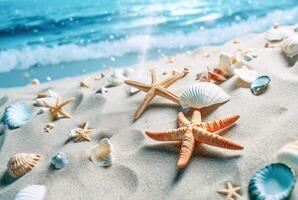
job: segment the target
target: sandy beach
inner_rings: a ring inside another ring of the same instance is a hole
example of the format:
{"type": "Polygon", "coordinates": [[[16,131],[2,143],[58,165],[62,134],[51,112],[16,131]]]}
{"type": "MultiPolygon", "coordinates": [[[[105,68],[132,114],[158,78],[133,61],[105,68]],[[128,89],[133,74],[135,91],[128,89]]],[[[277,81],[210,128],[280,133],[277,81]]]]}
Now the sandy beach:
{"type": "MultiPolygon", "coordinates": [[[[180,143],[167,143],[154,141],[144,134],[145,131],[159,131],[177,128],[176,119],[180,107],[163,98],[156,97],[138,120],[134,121],[133,114],[146,94],[140,92],[132,96],[127,95],[126,90],[128,86],[124,83],[118,86],[109,88],[108,92],[102,95],[95,92],[106,84],[111,70],[104,71],[105,77],[99,80],[93,79],[102,72],[36,85],[30,85],[20,88],[0,89],[0,108],[1,112],[9,105],[18,101],[24,102],[32,107],[35,113],[40,109],[32,105],[37,94],[50,89],[60,94],[63,100],[74,97],[74,101],[65,107],[66,111],[72,115],[72,119],[60,119],[54,122],[55,128],[49,133],[44,133],[43,128],[51,120],[49,111],[39,115],[33,115],[27,123],[18,129],[6,131],[0,138],[0,200],[11,200],[23,187],[36,184],[45,185],[47,190],[45,200],[65,200],[126,199],[180,199],[220,200],[226,197],[215,192],[225,187],[225,182],[230,181],[241,188],[242,199],[248,199],[247,185],[254,172],[276,161],[276,154],[280,147],[287,143],[298,139],[298,124],[295,119],[298,111],[297,101],[298,65],[290,66],[279,48],[264,48],[265,42],[264,33],[247,35],[230,41],[221,46],[209,46],[200,48],[195,51],[177,55],[171,58],[165,57],[152,61],[131,66],[139,74],[150,77],[149,70],[154,67],[158,73],[158,79],[162,80],[171,74],[173,70],[180,71],[188,67],[189,74],[168,88],[179,96],[188,87],[198,82],[195,75],[205,70],[207,65],[212,68],[218,66],[220,53],[236,54],[239,48],[251,48],[257,53],[257,57],[249,62],[261,75],[268,75],[271,80],[269,87],[263,94],[256,96],[252,94],[248,85],[234,76],[219,85],[225,92],[231,96],[231,100],[224,104],[201,109],[203,122],[239,113],[240,119],[226,131],[225,137],[236,141],[244,146],[243,151],[234,151],[203,145],[198,145],[189,163],[184,170],[178,170],[176,165],[179,155],[180,143]],[[7,163],[10,157],[18,152],[39,153],[43,158],[33,170],[24,176],[12,181],[7,179],[7,163]],[[91,148],[107,136],[113,144],[115,159],[111,167],[96,167],[89,159],[91,148]],[[82,122],[87,120],[95,131],[91,133],[91,142],[67,142],[69,131],[82,122]],[[51,167],[51,157],[58,152],[63,152],[69,157],[69,165],[61,170],[56,170],[51,167]],[[89,83],[90,88],[80,87],[79,83],[82,79],[89,83]]],[[[290,35],[298,35],[293,29],[298,26],[287,26],[278,28],[290,35]]],[[[292,194],[291,199],[298,199],[297,185],[292,194]]]]}

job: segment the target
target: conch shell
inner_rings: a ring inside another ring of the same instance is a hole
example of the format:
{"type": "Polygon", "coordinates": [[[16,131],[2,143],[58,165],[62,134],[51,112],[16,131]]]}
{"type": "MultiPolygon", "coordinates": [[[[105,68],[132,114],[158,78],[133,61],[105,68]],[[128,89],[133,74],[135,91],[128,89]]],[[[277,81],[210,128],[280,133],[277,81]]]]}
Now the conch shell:
{"type": "Polygon", "coordinates": [[[20,177],[24,175],[30,171],[36,166],[38,162],[42,157],[42,156],[38,154],[24,153],[20,153],[13,155],[8,162],[8,164],[7,165],[9,174],[14,177],[20,177]]]}

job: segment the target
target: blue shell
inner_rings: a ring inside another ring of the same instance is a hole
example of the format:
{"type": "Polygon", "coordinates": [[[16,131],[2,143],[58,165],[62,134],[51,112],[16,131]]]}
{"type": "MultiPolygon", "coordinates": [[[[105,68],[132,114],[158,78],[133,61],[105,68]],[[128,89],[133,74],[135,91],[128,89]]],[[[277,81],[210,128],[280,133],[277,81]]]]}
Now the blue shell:
{"type": "Polygon", "coordinates": [[[258,95],[264,92],[267,87],[269,84],[270,80],[269,76],[264,75],[266,76],[261,76],[257,78],[257,79],[252,82],[251,87],[251,91],[254,95],[258,95]]]}
{"type": "Polygon", "coordinates": [[[58,152],[57,154],[53,156],[51,162],[53,166],[57,169],[61,169],[65,167],[69,162],[67,157],[66,154],[65,154],[62,152],[58,152]]]}
{"type": "Polygon", "coordinates": [[[10,130],[19,128],[27,122],[32,114],[32,112],[26,104],[18,102],[7,107],[6,107],[3,115],[2,120],[5,125],[7,125],[10,130]]]}
{"type": "Polygon", "coordinates": [[[269,165],[264,168],[259,170],[254,174],[249,183],[248,189],[249,195],[251,200],[283,200],[288,199],[294,187],[296,179],[294,171],[286,165],[281,163],[276,163],[269,165]]]}

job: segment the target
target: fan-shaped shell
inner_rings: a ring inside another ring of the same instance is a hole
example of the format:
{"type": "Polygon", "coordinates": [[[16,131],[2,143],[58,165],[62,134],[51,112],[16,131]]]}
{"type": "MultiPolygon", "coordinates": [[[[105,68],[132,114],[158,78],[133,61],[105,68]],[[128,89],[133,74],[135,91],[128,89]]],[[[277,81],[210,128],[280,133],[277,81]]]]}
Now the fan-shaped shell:
{"type": "Polygon", "coordinates": [[[43,185],[32,185],[24,188],[17,194],[14,200],[43,200],[45,196],[46,192],[46,187],[43,185]]]}
{"type": "Polygon", "coordinates": [[[230,100],[230,96],[223,91],[220,87],[212,83],[206,82],[201,82],[196,84],[195,84],[190,87],[186,89],[180,97],[180,101],[181,105],[184,109],[187,108],[191,107],[199,109],[199,108],[211,106],[212,105],[226,102],[230,100]]]}
{"type": "Polygon", "coordinates": [[[261,76],[259,77],[255,80],[252,82],[251,87],[251,91],[254,95],[258,95],[264,92],[269,84],[270,82],[270,78],[267,76],[261,76]]]}
{"type": "Polygon", "coordinates": [[[32,112],[26,104],[18,102],[7,107],[5,109],[2,120],[3,120],[4,124],[6,124],[10,130],[15,129],[20,127],[26,123],[29,119],[32,113],[32,112]]]}
{"type": "Polygon", "coordinates": [[[24,175],[30,171],[36,166],[38,162],[42,157],[41,155],[37,154],[22,153],[18,153],[18,154],[13,155],[8,162],[8,164],[7,165],[9,174],[14,177],[19,177],[24,175]]]}
{"type": "Polygon", "coordinates": [[[257,79],[258,75],[257,71],[256,71],[252,69],[250,69],[244,65],[242,68],[235,68],[234,70],[236,75],[242,80],[248,83],[252,83],[253,81],[257,79]]]}
{"type": "Polygon", "coordinates": [[[111,142],[106,138],[105,138],[101,140],[98,145],[95,146],[91,151],[90,156],[91,160],[96,166],[100,166],[107,167],[111,165],[113,161],[113,150],[111,142]]]}
{"type": "Polygon", "coordinates": [[[279,149],[277,156],[277,161],[285,164],[289,166],[294,170],[297,175],[298,173],[298,140],[286,144],[279,149]]]}
{"type": "Polygon", "coordinates": [[[295,36],[291,37],[284,41],[281,47],[282,50],[285,55],[291,58],[297,55],[298,55],[298,36],[295,36]]]}
{"type": "Polygon", "coordinates": [[[278,29],[272,29],[268,30],[265,34],[265,39],[271,42],[277,42],[282,40],[288,37],[282,30],[278,29]]]}
{"type": "Polygon", "coordinates": [[[65,167],[69,162],[67,157],[65,153],[61,152],[58,152],[57,154],[53,156],[51,160],[51,164],[56,168],[54,169],[61,169],[65,167]]]}
{"type": "Polygon", "coordinates": [[[255,200],[268,200],[266,199],[283,200],[288,199],[294,187],[296,179],[294,171],[286,165],[281,163],[276,163],[267,166],[264,168],[257,171],[252,177],[249,183],[248,189],[249,193],[250,199],[255,200]]]}
{"type": "Polygon", "coordinates": [[[233,75],[234,74],[234,70],[232,66],[233,58],[233,56],[228,54],[224,54],[226,53],[222,54],[221,54],[219,58],[220,60],[218,68],[222,71],[223,71],[224,74],[222,74],[226,77],[229,77],[233,75]]]}

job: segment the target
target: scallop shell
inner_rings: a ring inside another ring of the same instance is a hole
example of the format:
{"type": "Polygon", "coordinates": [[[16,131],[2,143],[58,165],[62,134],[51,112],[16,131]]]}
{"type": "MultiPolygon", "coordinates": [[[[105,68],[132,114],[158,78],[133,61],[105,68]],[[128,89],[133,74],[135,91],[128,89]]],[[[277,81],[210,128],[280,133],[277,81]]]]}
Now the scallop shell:
{"type": "Polygon", "coordinates": [[[180,102],[183,109],[191,107],[199,109],[199,108],[211,106],[212,105],[226,102],[230,100],[230,96],[223,91],[220,87],[212,83],[206,82],[202,82],[195,84],[190,87],[186,89],[180,97],[180,102]]]}
{"type": "Polygon", "coordinates": [[[113,161],[114,157],[113,156],[113,150],[111,142],[107,138],[103,138],[105,139],[100,140],[99,144],[94,147],[91,151],[90,156],[92,162],[97,166],[107,167],[111,165],[113,161]]]}
{"type": "Polygon", "coordinates": [[[251,91],[254,95],[258,95],[264,92],[268,86],[270,82],[270,78],[267,76],[261,76],[259,77],[255,80],[252,82],[251,87],[251,91]]]}
{"type": "Polygon", "coordinates": [[[46,192],[46,187],[43,185],[32,185],[24,188],[16,195],[14,200],[43,200],[45,196],[46,192]]]}
{"type": "Polygon", "coordinates": [[[264,38],[265,36],[265,39],[271,42],[275,42],[282,41],[284,39],[288,37],[284,32],[279,29],[270,29],[270,30],[266,32],[264,38]]]}
{"type": "Polygon", "coordinates": [[[234,70],[236,75],[242,80],[248,83],[252,83],[253,81],[257,79],[258,75],[258,72],[252,69],[250,69],[244,65],[242,68],[235,68],[234,70]]]}
{"type": "Polygon", "coordinates": [[[294,187],[296,179],[294,171],[286,165],[281,163],[276,163],[269,165],[264,168],[257,171],[252,177],[249,183],[248,190],[250,199],[255,200],[268,200],[266,199],[283,200],[288,199],[294,187]]]}
{"type": "Polygon", "coordinates": [[[58,152],[57,154],[53,156],[51,160],[51,164],[53,165],[55,169],[61,169],[65,167],[69,162],[67,157],[65,153],[61,152],[58,152]]]}
{"type": "Polygon", "coordinates": [[[42,157],[41,155],[37,154],[19,153],[14,155],[13,155],[8,162],[8,164],[7,165],[9,174],[14,177],[19,177],[24,175],[30,171],[36,166],[38,162],[42,157]]]}
{"type": "Polygon", "coordinates": [[[228,77],[232,76],[234,74],[234,70],[232,66],[233,62],[233,56],[228,54],[224,54],[226,53],[222,54],[221,54],[219,58],[220,60],[218,68],[224,73],[223,76],[228,77]]]}
{"type": "Polygon", "coordinates": [[[123,83],[125,79],[125,78],[122,74],[120,70],[114,70],[113,72],[107,80],[108,84],[106,85],[109,87],[114,87],[119,85],[123,83]]]}
{"type": "Polygon", "coordinates": [[[298,36],[293,36],[295,37],[291,37],[284,41],[281,47],[282,50],[284,54],[288,57],[292,58],[297,55],[298,55],[298,36]]]}
{"type": "Polygon", "coordinates": [[[4,114],[2,119],[4,124],[7,125],[10,130],[19,128],[27,122],[32,114],[32,112],[26,104],[18,102],[18,103],[13,104],[5,108],[4,114]]]}
{"type": "Polygon", "coordinates": [[[285,164],[289,166],[294,170],[297,175],[298,173],[298,140],[286,144],[282,147],[280,149],[277,154],[277,161],[285,164]]]}

